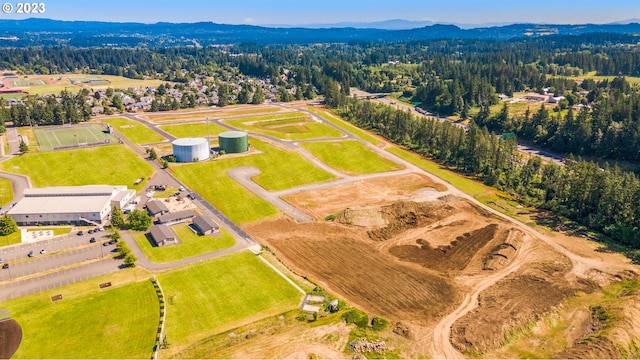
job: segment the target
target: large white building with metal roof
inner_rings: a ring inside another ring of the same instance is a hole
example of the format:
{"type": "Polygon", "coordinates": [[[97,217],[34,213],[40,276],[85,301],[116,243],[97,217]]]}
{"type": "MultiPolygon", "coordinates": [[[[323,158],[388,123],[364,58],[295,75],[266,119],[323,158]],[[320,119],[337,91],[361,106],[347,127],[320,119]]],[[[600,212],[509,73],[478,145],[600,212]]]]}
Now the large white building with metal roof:
{"type": "Polygon", "coordinates": [[[135,190],[130,190],[125,186],[92,185],[86,186],[66,186],[42,188],[25,189],[23,198],[16,203],[8,212],[18,225],[23,226],[33,225],[86,224],[98,225],[103,224],[109,218],[113,205],[121,208],[129,202],[135,195],[135,190]]]}

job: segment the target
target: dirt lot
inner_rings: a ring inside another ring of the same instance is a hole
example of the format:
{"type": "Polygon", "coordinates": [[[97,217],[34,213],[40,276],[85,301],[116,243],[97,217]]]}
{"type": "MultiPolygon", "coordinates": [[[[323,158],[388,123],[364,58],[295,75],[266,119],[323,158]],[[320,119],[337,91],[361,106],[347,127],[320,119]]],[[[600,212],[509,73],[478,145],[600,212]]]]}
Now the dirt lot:
{"type": "Polygon", "coordinates": [[[11,319],[0,321],[0,359],[9,359],[15,352],[18,348],[21,342],[22,338],[22,330],[19,324],[15,320],[11,319]]]}
{"type": "MultiPolygon", "coordinates": [[[[317,218],[323,218],[328,214],[336,214],[336,221],[303,224],[284,218],[246,225],[245,230],[272,250],[287,266],[373,316],[382,316],[394,322],[403,322],[416,336],[398,341],[399,352],[408,357],[443,356],[495,354],[505,345],[505,341],[555,312],[576,295],[602,292],[601,287],[620,280],[636,278],[635,272],[626,271],[632,267],[618,255],[601,253],[573,237],[562,235],[556,241],[565,248],[561,252],[533,235],[529,229],[506,221],[464,200],[451,195],[442,187],[437,188],[428,176],[409,174],[404,176],[379,178],[288,196],[285,200],[317,218]]],[[[612,352],[611,337],[598,337],[602,351],[584,352],[583,331],[567,330],[565,347],[550,355],[620,357],[621,353],[612,352]]],[[[637,332],[640,327],[637,320],[629,320],[623,328],[637,332]]],[[[640,295],[629,295],[628,300],[640,312],[640,295]]],[[[580,309],[580,321],[589,323],[589,313],[580,309]]]]}

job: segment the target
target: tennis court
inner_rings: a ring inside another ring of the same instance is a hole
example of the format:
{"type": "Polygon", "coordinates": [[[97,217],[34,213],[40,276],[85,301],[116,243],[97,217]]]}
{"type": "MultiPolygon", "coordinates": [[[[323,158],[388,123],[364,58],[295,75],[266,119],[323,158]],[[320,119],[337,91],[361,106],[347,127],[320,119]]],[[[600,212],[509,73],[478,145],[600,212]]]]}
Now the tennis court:
{"type": "Polygon", "coordinates": [[[67,149],[85,147],[99,146],[119,143],[118,139],[107,133],[105,126],[98,124],[82,124],[82,125],[46,127],[35,129],[35,134],[42,152],[67,149]]]}

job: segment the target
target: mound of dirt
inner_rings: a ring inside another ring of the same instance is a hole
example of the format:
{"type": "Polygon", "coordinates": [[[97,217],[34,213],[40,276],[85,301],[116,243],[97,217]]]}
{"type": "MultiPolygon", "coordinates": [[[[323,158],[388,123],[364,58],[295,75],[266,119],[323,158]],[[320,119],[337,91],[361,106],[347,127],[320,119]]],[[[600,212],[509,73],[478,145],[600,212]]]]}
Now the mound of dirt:
{"type": "Polygon", "coordinates": [[[387,240],[409,229],[415,228],[424,227],[445,218],[455,211],[454,207],[440,201],[419,203],[410,201],[408,202],[399,202],[381,207],[379,211],[387,226],[381,228],[368,231],[368,235],[372,240],[379,241],[387,240]]]}
{"type": "Polygon", "coordinates": [[[515,229],[510,229],[500,235],[502,235],[501,242],[490,250],[485,257],[483,269],[486,270],[499,270],[506,266],[513,257],[518,249],[519,249],[523,239],[524,234],[520,231],[515,229]]]}
{"type": "Polygon", "coordinates": [[[352,225],[364,227],[385,226],[386,223],[381,214],[378,210],[371,208],[348,208],[343,211],[336,216],[336,221],[342,224],[352,225]]]}
{"type": "Polygon", "coordinates": [[[390,248],[389,252],[401,260],[416,263],[428,268],[439,271],[460,270],[464,269],[469,263],[472,258],[488,243],[493,240],[498,228],[498,224],[491,224],[458,237],[449,246],[441,246],[434,248],[426,241],[422,239],[418,239],[416,243],[421,246],[407,245],[401,245],[390,248]]]}
{"type": "Polygon", "coordinates": [[[537,321],[545,314],[557,306],[565,299],[573,295],[577,291],[592,292],[597,286],[587,281],[569,282],[566,275],[571,271],[571,265],[567,263],[556,263],[536,263],[520,270],[495,284],[479,295],[479,306],[458,320],[452,327],[451,342],[458,350],[477,353],[484,353],[498,349],[507,335],[512,332],[522,328],[530,321],[537,321]]]}
{"type": "Polygon", "coordinates": [[[19,347],[22,339],[22,331],[21,327],[15,320],[11,319],[0,321],[0,359],[8,359],[12,357],[19,347]]]}

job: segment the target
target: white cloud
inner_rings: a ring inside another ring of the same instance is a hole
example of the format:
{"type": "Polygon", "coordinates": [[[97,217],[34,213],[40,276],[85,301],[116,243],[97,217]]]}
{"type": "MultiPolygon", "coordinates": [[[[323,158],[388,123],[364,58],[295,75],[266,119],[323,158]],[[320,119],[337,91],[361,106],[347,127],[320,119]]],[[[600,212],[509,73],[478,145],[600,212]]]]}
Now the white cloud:
{"type": "Polygon", "coordinates": [[[253,18],[247,17],[243,19],[243,22],[246,23],[251,24],[255,23],[255,20],[253,18]]]}

